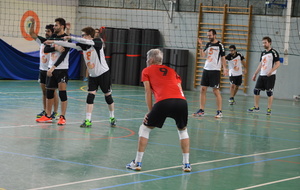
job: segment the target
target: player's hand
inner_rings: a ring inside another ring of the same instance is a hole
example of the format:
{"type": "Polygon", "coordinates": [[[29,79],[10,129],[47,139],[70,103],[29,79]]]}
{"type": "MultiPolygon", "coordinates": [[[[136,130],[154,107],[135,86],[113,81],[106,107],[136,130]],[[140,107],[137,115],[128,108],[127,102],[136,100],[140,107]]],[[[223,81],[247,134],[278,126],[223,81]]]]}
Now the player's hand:
{"type": "Polygon", "coordinates": [[[53,72],[52,68],[47,71],[47,76],[50,77],[52,76],[52,72],[53,72]]]}
{"type": "Polygon", "coordinates": [[[57,45],[53,46],[55,47],[55,50],[61,53],[65,51],[65,48],[61,46],[57,45]]]}
{"type": "Polygon", "coordinates": [[[223,73],[224,76],[228,76],[229,75],[228,70],[229,69],[225,69],[224,68],[223,73]]]}
{"type": "Polygon", "coordinates": [[[246,75],[247,73],[247,69],[244,69],[243,74],[246,75]]]}
{"type": "Polygon", "coordinates": [[[273,74],[272,73],[271,71],[267,73],[267,77],[269,77],[273,74]]]}
{"type": "Polygon", "coordinates": [[[72,36],[65,36],[61,38],[64,39],[66,41],[72,38],[70,37],[72,36]]]}
{"type": "Polygon", "coordinates": [[[71,25],[68,21],[66,24],[66,29],[68,29],[69,30],[71,26],[71,25]]]}
{"type": "Polygon", "coordinates": [[[147,113],[144,118],[143,123],[146,124],[148,123],[148,113],[147,113]]]}
{"type": "Polygon", "coordinates": [[[35,22],[34,18],[30,18],[30,23],[31,21],[33,25],[35,22]]]}
{"type": "Polygon", "coordinates": [[[253,81],[256,81],[256,74],[254,74],[252,78],[253,81]]]}
{"type": "Polygon", "coordinates": [[[198,42],[201,46],[202,44],[202,39],[200,38],[198,38],[198,42]]]}

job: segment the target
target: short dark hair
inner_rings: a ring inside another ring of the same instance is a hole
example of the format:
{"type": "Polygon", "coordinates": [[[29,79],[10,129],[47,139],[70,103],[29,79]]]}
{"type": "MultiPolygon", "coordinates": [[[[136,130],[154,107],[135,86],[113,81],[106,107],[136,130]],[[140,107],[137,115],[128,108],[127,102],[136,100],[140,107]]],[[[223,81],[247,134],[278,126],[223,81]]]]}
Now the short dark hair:
{"type": "Polygon", "coordinates": [[[270,44],[272,41],[272,39],[270,37],[266,36],[261,39],[263,40],[267,40],[270,44]]]}
{"type": "Polygon", "coordinates": [[[65,19],[61,18],[57,18],[56,17],[55,22],[59,22],[59,24],[64,26],[64,30],[66,27],[66,23],[65,19]]]}
{"type": "Polygon", "coordinates": [[[81,31],[86,33],[86,34],[91,36],[93,39],[95,34],[95,29],[91,27],[86,27],[81,30],[81,31]]]}
{"type": "Polygon", "coordinates": [[[235,45],[231,45],[230,44],[229,49],[232,49],[236,50],[236,46],[235,45]]]}
{"type": "Polygon", "coordinates": [[[46,25],[45,28],[46,29],[52,30],[51,31],[53,34],[54,30],[54,25],[52,24],[48,24],[50,25],[46,25]]]}
{"type": "Polygon", "coordinates": [[[217,34],[217,33],[215,29],[209,29],[208,33],[209,32],[212,32],[214,36],[215,35],[217,34]]]}

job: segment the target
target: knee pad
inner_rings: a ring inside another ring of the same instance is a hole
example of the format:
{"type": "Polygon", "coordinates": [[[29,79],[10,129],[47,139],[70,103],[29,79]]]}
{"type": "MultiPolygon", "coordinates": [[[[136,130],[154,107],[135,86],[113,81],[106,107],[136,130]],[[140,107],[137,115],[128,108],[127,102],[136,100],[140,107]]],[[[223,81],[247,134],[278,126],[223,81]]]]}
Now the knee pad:
{"type": "Polygon", "coordinates": [[[105,96],[105,100],[108,105],[112,104],[114,102],[112,97],[111,94],[107,96],[105,96]]]}
{"type": "Polygon", "coordinates": [[[47,89],[46,92],[46,98],[49,99],[53,99],[54,97],[54,90],[47,89]]]}
{"type": "Polygon", "coordinates": [[[86,101],[87,104],[93,104],[94,102],[95,94],[89,93],[88,93],[86,101]]]}
{"type": "Polygon", "coordinates": [[[59,95],[60,99],[62,102],[67,101],[67,95],[66,91],[59,91],[59,95]]]}
{"type": "Polygon", "coordinates": [[[187,129],[183,130],[178,130],[179,139],[181,140],[189,138],[189,136],[187,130],[187,129]]]}
{"type": "Polygon", "coordinates": [[[266,93],[268,97],[271,97],[273,95],[273,91],[271,90],[267,90],[266,93]]]}
{"type": "Polygon", "coordinates": [[[254,91],[254,95],[260,95],[260,92],[261,90],[255,88],[254,91]]]}
{"type": "Polygon", "coordinates": [[[147,127],[143,124],[142,124],[139,129],[139,137],[145,137],[143,138],[149,139],[149,135],[151,131],[151,129],[147,127]]]}

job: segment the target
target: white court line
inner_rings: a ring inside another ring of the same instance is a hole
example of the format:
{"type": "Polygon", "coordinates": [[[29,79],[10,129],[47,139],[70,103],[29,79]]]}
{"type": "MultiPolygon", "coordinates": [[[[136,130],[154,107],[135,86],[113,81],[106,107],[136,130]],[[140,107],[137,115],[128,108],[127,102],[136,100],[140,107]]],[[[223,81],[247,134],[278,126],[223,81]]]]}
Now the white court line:
{"type": "MultiPolygon", "coordinates": [[[[92,179],[80,181],[61,184],[50,186],[43,187],[31,189],[27,189],[30,190],[39,190],[52,188],[56,187],[60,187],[64,186],[77,184],[95,181],[98,181],[106,179],[110,179],[120,177],[128,176],[132,175],[148,173],[163,170],[177,168],[181,167],[181,165],[177,166],[175,166],[162,168],[158,169],[149,170],[142,172],[129,173],[125,174],[111,176],[99,178],[92,179]]],[[[290,151],[300,149],[300,147],[296,148],[286,149],[280,150],[267,152],[255,154],[246,155],[244,156],[240,156],[229,158],[222,159],[209,161],[203,162],[193,163],[192,166],[210,163],[224,161],[241,158],[246,157],[258,156],[259,155],[276,153],[281,152],[290,151]]]]}
{"type": "Polygon", "coordinates": [[[300,176],[296,176],[296,177],[289,178],[276,181],[266,183],[253,186],[243,188],[237,189],[235,190],[245,190],[254,188],[268,185],[281,182],[292,180],[300,178],[300,176]]]}
{"type": "MultiPolygon", "coordinates": [[[[0,127],[0,129],[11,128],[26,127],[36,127],[36,126],[38,127],[42,125],[42,124],[47,125],[52,125],[57,123],[55,122],[51,122],[53,123],[38,123],[30,125],[22,125],[10,126],[6,126],[0,127]]],[[[121,121],[136,120],[141,120],[145,118],[131,118],[129,119],[117,119],[117,121],[121,121]]],[[[74,124],[80,124],[83,122],[67,122],[66,126],[67,125],[74,124]]],[[[93,123],[96,123],[107,122],[107,120],[102,120],[94,121],[93,119],[93,123]]]]}

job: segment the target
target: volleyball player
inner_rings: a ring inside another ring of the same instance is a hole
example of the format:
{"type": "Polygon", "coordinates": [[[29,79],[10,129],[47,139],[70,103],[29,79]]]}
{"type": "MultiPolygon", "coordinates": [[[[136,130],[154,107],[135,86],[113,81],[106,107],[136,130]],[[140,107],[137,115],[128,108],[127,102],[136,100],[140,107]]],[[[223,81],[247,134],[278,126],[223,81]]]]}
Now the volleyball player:
{"type": "Polygon", "coordinates": [[[259,107],[260,92],[262,89],[262,91],[266,90],[266,93],[268,97],[268,102],[267,115],[271,115],[273,98],[273,91],[275,84],[276,76],[276,72],[277,70],[280,66],[280,61],[278,52],[270,46],[272,42],[271,38],[266,36],[262,38],[263,45],[265,49],[261,54],[260,58],[260,62],[252,78],[253,81],[256,81],[256,77],[259,72],[260,72],[260,74],[256,83],[256,85],[254,89],[254,107],[248,109],[249,112],[257,112],[260,110],[259,107]]]}
{"type": "Polygon", "coordinates": [[[236,46],[234,45],[230,45],[229,47],[230,53],[224,58],[227,60],[229,68],[229,72],[230,88],[230,96],[229,101],[228,99],[230,105],[234,105],[236,103],[234,99],[234,97],[236,94],[239,88],[239,87],[242,83],[242,75],[243,73],[242,68],[243,65],[244,69],[244,74],[246,74],[247,73],[246,64],[244,56],[240,53],[236,51],[236,46]]]}
{"type": "Polygon", "coordinates": [[[112,96],[111,84],[111,80],[109,68],[106,62],[103,48],[102,44],[102,40],[99,38],[94,38],[95,33],[95,29],[91,27],[87,27],[82,29],[82,38],[71,36],[66,36],[63,38],[67,40],[69,39],[79,42],[75,44],[71,43],[58,41],[53,42],[56,44],[61,45],[65,47],[70,47],[78,50],[83,52],[84,57],[87,68],[89,73],[88,88],[88,93],[86,103],[86,118],[83,123],[79,127],[87,128],[92,126],[92,122],[91,118],[94,104],[94,99],[99,86],[104,95],[106,102],[108,106],[110,119],[109,120],[111,127],[114,127],[116,124],[116,120],[114,116],[114,102],[112,96]]]}
{"type": "MultiPolygon", "coordinates": [[[[46,92],[47,98],[46,115],[40,118],[36,119],[37,122],[52,122],[50,117],[51,109],[53,104],[55,88],[59,90],[59,95],[61,103],[61,114],[59,119],[57,123],[58,125],[62,125],[66,124],[65,114],[67,109],[67,93],[66,91],[68,79],[69,57],[69,48],[64,48],[55,44],[48,40],[44,43],[47,44],[44,49],[44,53],[51,53],[47,74],[47,88],[46,92]]],[[[66,32],[65,34],[66,23],[65,19],[61,18],[56,18],[54,26],[54,33],[51,37],[51,39],[57,39],[57,40],[61,39],[65,36],[67,36],[66,32]]]]}
{"type": "MultiPolygon", "coordinates": [[[[34,18],[29,19],[31,22],[29,34],[40,46],[40,54],[39,77],[38,81],[39,81],[42,92],[43,110],[41,113],[37,114],[36,118],[40,118],[46,114],[46,81],[48,66],[50,58],[50,54],[48,53],[44,53],[44,49],[45,45],[43,44],[47,39],[51,37],[54,31],[53,26],[55,25],[51,24],[45,26],[45,38],[41,36],[38,36],[34,31],[35,26],[35,22],[34,18]]],[[[54,93],[54,102],[53,106],[54,110],[50,117],[55,120],[58,115],[58,111],[57,113],[58,107],[58,98],[57,93],[54,93]]]]}
{"type": "Polygon", "coordinates": [[[189,136],[187,130],[188,106],[181,87],[181,79],[173,69],[162,64],[163,56],[162,52],[158,49],[152,49],[147,52],[147,67],[142,72],[142,80],[144,84],[145,92],[145,98],[149,113],[147,113],[142,124],[139,129],[139,136],[138,149],[136,154],[136,158],[126,165],[126,169],[141,170],[143,156],[149,139],[149,135],[153,128],[162,128],[166,118],[169,117],[173,118],[176,122],[177,127],[180,140],[183,158],[183,164],[182,169],[186,172],[191,172],[191,166],[189,162],[189,136]],[[152,103],[152,92],[154,95],[156,101],[154,105],[152,103]]]}
{"type": "Polygon", "coordinates": [[[201,81],[200,98],[200,109],[192,115],[195,116],[204,116],[204,110],[206,102],[206,94],[208,86],[213,88],[213,92],[216,96],[217,110],[215,117],[220,118],[223,116],[222,111],[222,98],[220,92],[220,78],[221,66],[223,66],[223,70],[224,76],[228,76],[228,71],[226,67],[225,52],[223,44],[216,39],[216,32],[214,29],[210,29],[207,34],[209,41],[206,45],[204,49],[202,49],[202,40],[198,37],[198,42],[200,46],[200,53],[201,57],[206,57],[206,59],[203,72],[201,81]]]}

